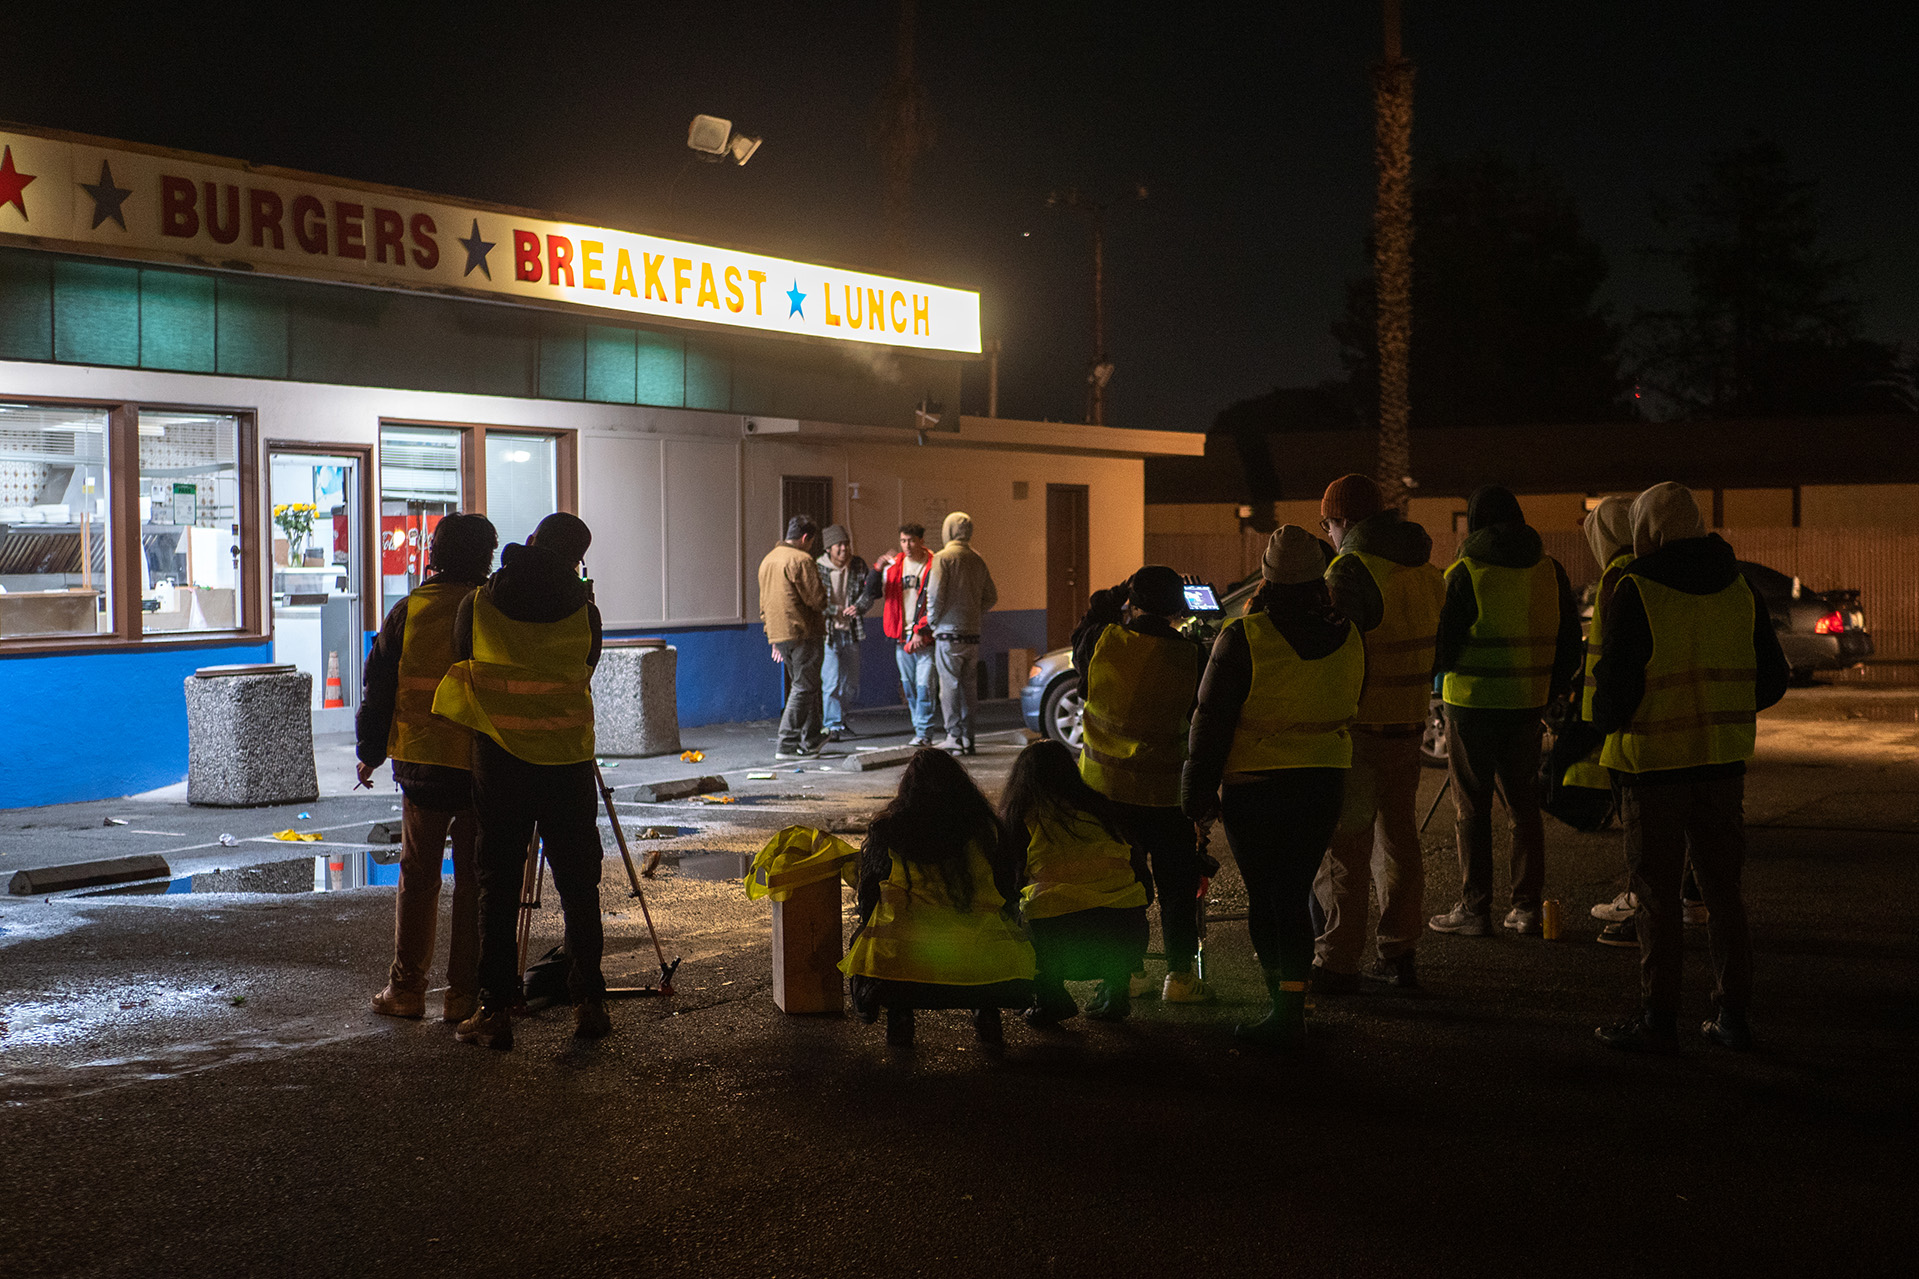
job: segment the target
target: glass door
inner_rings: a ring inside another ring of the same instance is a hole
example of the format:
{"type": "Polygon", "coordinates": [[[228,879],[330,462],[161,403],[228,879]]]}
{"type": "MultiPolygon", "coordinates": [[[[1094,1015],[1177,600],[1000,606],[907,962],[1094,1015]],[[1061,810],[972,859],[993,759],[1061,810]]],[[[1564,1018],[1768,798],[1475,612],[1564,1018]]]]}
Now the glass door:
{"type": "Polygon", "coordinates": [[[456,428],[382,426],[380,438],[380,561],[382,617],[426,577],[426,552],[434,531],[441,517],[460,510],[463,497],[463,453],[465,432],[456,428]]]}
{"type": "Polygon", "coordinates": [[[294,665],[312,676],[315,732],[350,732],[360,693],[361,641],[361,459],[358,455],[273,451],[268,458],[273,574],[274,661],[294,665]]]}

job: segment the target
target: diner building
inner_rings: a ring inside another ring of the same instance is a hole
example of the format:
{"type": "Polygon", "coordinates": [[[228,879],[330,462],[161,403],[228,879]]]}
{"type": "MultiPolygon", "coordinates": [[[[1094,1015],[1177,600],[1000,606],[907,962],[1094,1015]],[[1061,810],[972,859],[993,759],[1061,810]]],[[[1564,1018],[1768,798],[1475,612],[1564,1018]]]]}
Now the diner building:
{"type": "MultiPolygon", "coordinates": [[[[421,579],[424,541],[447,511],[483,511],[514,542],[551,510],[577,511],[595,531],[587,568],[610,635],[663,636],[679,650],[679,713],[685,726],[776,715],[783,687],[758,621],[754,568],[793,513],[846,525],[869,561],[895,543],[897,526],[967,510],[1001,593],[984,638],[987,695],[1016,693],[1025,655],[1063,642],[1093,586],[1118,580],[1142,562],[1144,457],[1200,453],[1197,435],[960,416],[960,369],[980,357],[979,296],[966,290],[566,221],[558,216],[88,137],[0,124],[0,701],[11,747],[0,759],[0,808],[132,794],[178,782],[187,769],[183,680],[204,665],[280,661],[312,674],[316,731],[350,729],[364,653],[386,610],[421,579]]],[[[893,661],[870,620],[863,701],[897,704],[893,661]]]]}

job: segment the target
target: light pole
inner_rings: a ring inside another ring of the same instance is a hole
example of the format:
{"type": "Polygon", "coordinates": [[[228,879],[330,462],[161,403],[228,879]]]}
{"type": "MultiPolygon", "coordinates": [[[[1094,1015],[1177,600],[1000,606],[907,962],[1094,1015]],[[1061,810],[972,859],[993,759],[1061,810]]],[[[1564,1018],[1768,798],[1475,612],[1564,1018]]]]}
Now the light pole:
{"type": "Polygon", "coordinates": [[[1375,258],[1379,410],[1377,477],[1391,504],[1404,511],[1413,486],[1410,453],[1409,355],[1412,320],[1412,207],[1410,146],[1413,114],[1414,66],[1402,53],[1400,34],[1400,0],[1382,0],[1384,36],[1382,58],[1373,71],[1376,118],[1376,161],[1375,258]]]}
{"type": "Polygon", "coordinates": [[[1088,391],[1087,422],[1098,425],[1104,425],[1105,390],[1113,371],[1113,365],[1106,352],[1103,305],[1103,226],[1106,213],[1120,204],[1145,200],[1150,192],[1144,184],[1136,184],[1132,189],[1120,195],[1103,200],[1090,198],[1075,188],[1050,193],[1046,198],[1047,207],[1071,209],[1087,216],[1091,228],[1093,261],[1092,279],[1093,358],[1087,375],[1088,391]]]}

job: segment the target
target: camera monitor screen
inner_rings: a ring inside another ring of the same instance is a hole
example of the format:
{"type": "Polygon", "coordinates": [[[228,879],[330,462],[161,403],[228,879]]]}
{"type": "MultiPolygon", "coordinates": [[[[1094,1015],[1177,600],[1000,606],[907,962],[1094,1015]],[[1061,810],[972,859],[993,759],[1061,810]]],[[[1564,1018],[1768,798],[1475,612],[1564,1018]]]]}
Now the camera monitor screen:
{"type": "Polygon", "coordinates": [[[1185,584],[1183,588],[1186,606],[1193,612],[1210,612],[1219,611],[1220,607],[1212,587],[1208,585],[1185,584]]]}

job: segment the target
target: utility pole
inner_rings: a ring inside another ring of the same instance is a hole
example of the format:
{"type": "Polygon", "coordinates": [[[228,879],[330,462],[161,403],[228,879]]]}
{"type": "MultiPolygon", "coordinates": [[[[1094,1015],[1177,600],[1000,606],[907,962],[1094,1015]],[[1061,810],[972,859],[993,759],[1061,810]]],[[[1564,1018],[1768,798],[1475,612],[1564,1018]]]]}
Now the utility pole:
{"type": "Polygon", "coordinates": [[[1114,367],[1106,352],[1103,298],[1104,271],[1103,260],[1103,228],[1105,213],[1121,203],[1146,200],[1149,193],[1144,184],[1137,184],[1130,192],[1104,201],[1095,201],[1074,188],[1049,194],[1046,202],[1049,207],[1071,209],[1088,217],[1092,238],[1092,288],[1093,358],[1088,371],[1087,422],[1097,425],[1104,425],[1105,392],[1114,367]]]}
{"type": "Polygon", "coordinates": [[[1411,286],[1412,244],[1411,139],[1413,112],[1414,65],[1401,53],[1400,0],[1383,0],[1384,54],[1372,73],[1376,112],[1376,161],[1375,260],[1379,397],[1378,480],[1390,503],[1404,510],[1413,486],[1409,428],[1410,409],[1408,387],[1412,309],[1411,286]]]}
{"type": "Polygon", "coordinates": [[[916,0],[901,0],[896,49],[896,71],[881,97],[877,136],[884,157],[885,183],[883,196],[884,252],[894,267],[905,267],[912,217],[912,171],[916,158],[932,147],[933,129],[926,94],[914,71],[916,0]]]}

